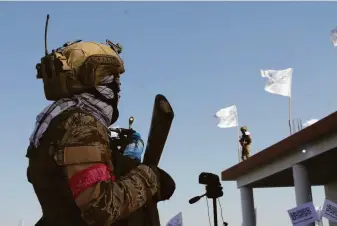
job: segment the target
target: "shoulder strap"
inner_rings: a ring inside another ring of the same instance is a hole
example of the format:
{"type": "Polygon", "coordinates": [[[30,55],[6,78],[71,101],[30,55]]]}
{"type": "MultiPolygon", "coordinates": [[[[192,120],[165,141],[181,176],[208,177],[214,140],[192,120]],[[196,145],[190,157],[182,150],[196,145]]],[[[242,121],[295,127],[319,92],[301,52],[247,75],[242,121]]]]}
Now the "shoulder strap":
{"type": "Polygon", "coordinates": [[[111,137],[109,137],[109,143],[111,151],[112,161],[112,162],[114,169],[114,174],[117,181],[120,178],[121,174],[121,169],[120,162],[119,160],[120,156],[118,152],[119,152],[116,145],[111,137]]]}

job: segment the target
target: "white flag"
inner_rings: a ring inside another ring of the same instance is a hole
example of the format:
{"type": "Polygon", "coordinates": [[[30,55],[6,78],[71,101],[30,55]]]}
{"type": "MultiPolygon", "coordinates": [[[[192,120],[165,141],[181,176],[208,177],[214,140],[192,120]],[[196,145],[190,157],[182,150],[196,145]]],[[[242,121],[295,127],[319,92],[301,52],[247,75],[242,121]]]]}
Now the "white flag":
{"type": "Polygon", "coordinates": [[[317,122],[318,121],[320,120],[317,119],[313,119],[309,120],[307,122],[303,123],[303,127],[307,127],[317,122]]]}
{"type": "Polygon", "coordinates": [[[179,213],[175,216],[172,218],[171,219],[167,224],[166,226],[183,226],[182,216],[182,212],[179,213]]]}
{"type": "Polygon", "coordinates": [[[268,79],[267,81],[264,89],[268,92],[274,94],[291,97],[291,93],[292,75],[293,71],[292,67],[287,69],[283,70],[261,70],[261,76],[268,79]]]}
{"type": "Polygon", "coordinates": [[[337,45],[337,28],[334,28],[331,32],[330,36],[334,46],[336,47],[337,45]]]}
{"type": "Polygon", "coordinates": [[[215,117],[219,120],[217,126],[220,128],[229,128],[238,126],[237,113],[237,109],[235,105],[232,105],[232,106],[225,108],[219,110],[215,115],[215,117]]]}

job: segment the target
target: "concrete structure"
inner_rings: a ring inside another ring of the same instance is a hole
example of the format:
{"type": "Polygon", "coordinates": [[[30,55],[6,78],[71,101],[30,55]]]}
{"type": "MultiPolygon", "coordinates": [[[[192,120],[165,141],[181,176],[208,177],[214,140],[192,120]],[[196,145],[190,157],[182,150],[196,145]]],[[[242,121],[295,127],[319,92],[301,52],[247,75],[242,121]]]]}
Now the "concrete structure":
{"type": "MultiPolygon", "coordinates": [[[[337,203],[337,111],[314,124],[294,134],[258,153],[252,156],[248,159],[222,172],[222,181],[237,181],[237,185],[240,190],[242,208],[243,226],[256,226],[254,222],[254,205],[253,188],[282,187],[287,187],[294,186],[295,190],[297,205],[312,201],[311,186],[324,185],[325,187],[326,198],[337,203]]],[[[329,226],[337,226],[336,223],[329,222],[329,226]]]]}

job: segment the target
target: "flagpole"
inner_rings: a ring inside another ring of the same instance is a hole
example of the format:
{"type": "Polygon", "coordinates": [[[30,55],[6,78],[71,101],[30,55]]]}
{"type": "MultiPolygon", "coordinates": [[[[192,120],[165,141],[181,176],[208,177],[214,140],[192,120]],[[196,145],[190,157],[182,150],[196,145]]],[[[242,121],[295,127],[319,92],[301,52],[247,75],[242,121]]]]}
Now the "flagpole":
{"type": "Polygon", "coordinates": [[[289,86],[290,84],[289,91],[289,123],[290,135],[291,135],[293,131],[292,130],[291,124],[292,120],[292,70],[291,73],[290,82],[289,86]]]}
{"type": "Polygon", "coordinates": [[[236,108],[236,112],[237,126],[237,135],[238,139],[237,137],[238,149],[238,163],[240,163],[240,142],[239,144],[240,135],[239,122],[238,115],[238,111],[236,108]]]}
{"type": "Polygon", "coordinates": [[[223,128],[230,128],[237,127],[237,139],[239,140],[235,141],[238,143],[238,160],[240,164],[240,145],[239,141],[240,137],[240,133],[239,124],[237,107],[236,105],[232,105],[232,106],[225,108],[219,110],[215,115],[216,118],[220,119],[219,123],[218,121],[218,127],[223,128]],[[234,119],[236,120],[235,123],[235,125],[233,121],[234,119]]]}
{"type": "Polygon", "coordinates": [[[291,124],[292,120],[292,105],[291,96],[289,96],[289,100],[288,98],[289,102],[288,101],[289,106],[289,124],[290,136],[292,133],[292,128],[291,124]]]}
{"type": "Polygon", "coordinates": [[[280,95],[289,97],[288,98],[289,104],[288,108],[289,112],[289,118],[288,120],[290,135],[294,132],[292,129],[292,103],[291,92],[292,80],[293,68],[287,68],[289,69],[281,70],[261,70],[261,76],[268,79],[264,89],[268,92],[274,94],[280,95]],[[284,86],[287,85],[288,87],[284,86]]]}
{"type": "Polygon", "coordinates": [[[239,144],[240,135],[239,124],[237,127],[238,138],[237,143],[238,141],[238,162],[240,163],[241,162],[240,159],[240,142],[239,144]]]}

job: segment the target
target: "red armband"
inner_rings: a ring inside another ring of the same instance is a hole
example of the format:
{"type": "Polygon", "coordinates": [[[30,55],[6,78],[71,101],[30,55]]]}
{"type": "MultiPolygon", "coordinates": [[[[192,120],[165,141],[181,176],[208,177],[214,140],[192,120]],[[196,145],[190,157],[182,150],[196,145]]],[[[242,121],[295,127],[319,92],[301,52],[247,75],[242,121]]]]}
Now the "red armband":
{"type": "Polygon", "coordinates": [[[78,195],[88,188],[97,183],[109,180],[114,181],[115,181],[115,177],[112,175],[110,175],[110,172],[108,166],[104,164],[97,164],[77,173],[73,176],[70,178],[68,182],[74,198],[76,199],[78,195]]]}

